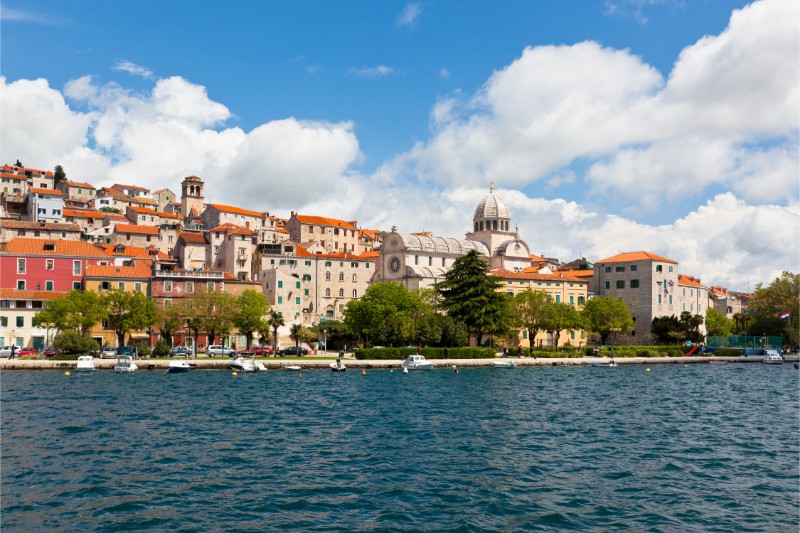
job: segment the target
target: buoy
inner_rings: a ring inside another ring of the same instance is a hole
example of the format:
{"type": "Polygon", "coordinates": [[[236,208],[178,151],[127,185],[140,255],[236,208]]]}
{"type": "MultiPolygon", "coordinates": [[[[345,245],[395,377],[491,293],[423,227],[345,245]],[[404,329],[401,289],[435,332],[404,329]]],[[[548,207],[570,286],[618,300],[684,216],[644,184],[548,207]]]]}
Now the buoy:
{"type": "Polygon", "coordinates": [[[69,371],[66,371],[65,374],[65,376],[69,376],[71,375],[69,371]]]}
{"type": "Polygon", "coordinates": [[[232,376],[236,377],[237,375],[238,377],[238,374],[235,370],[233,373],[232,371],[232,376]]]}
{"type": "Polygon", "coordinates": [[[361,374],[362,375],[366,375],[366,373],[364,369],[362,369],[361,374]]]}
{"type": "Polygon", "coordinates": [[[646,372],[650,372],[650,369],[648,368],[647,367],[646,372]]]}

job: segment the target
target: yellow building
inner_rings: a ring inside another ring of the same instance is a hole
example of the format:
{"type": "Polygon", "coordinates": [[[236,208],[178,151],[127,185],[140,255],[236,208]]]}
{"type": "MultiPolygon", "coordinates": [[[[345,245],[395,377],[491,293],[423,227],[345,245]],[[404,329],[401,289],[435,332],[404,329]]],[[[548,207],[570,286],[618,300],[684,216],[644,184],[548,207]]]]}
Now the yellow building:
{"type": "MultiPolygon", "coordinates": [[[[87,265],[85,269],[85,277],[84,286],[86,291],[92,291],[101,294],[110,290],[135,291],[142,292],[146,295],[150,295],[150,281],[152,274],[152,267],[150,261],[135,262],[130,266],[102,265],[87,265]]],[[[108,329],[108,323],[104,322],[92,328],[91,335],[103,347],[107,346],[116,347],[117,341],[116,334],[112,329],[108,329]]],[[[147,331],[132,331],[129,335],[133,338],[149,341],[147,331]]]]}
{"type": "MultiPolygon", "coordinates": [[[[529,289],[546,293],[556,302],[564,302],[580,309],[587,300],[589,281],[575,277],[565,272],[543,273],[522,271],[518,272],[501,269],[494,269],[491,274],[503,280],[503,286],[498,290],[512,297],[529,289]]],[[[529,340],[527,330],[523,329],[519,333],[518,339],[519,345],[524,347],[539,346],[552,346],[554,340],[552,335],[548,332],[539,332],[533,343],[529,340]]],[[[563,330],[559,338],[559,346],[567,345],[582,346],[586,344],[587,340],[586,332],[582,330],[563,330]]]]}

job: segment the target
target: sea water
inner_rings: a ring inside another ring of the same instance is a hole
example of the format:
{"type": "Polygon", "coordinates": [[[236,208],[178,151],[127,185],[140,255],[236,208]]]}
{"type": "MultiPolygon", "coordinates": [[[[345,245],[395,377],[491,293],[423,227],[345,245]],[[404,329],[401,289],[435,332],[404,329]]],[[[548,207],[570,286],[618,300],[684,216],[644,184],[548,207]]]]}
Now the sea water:
{"type": "Polygon", "coordinates": [[[2,463],[0,467],[2,531],[597,531],[732,532],[798,531],[798,449],[800,438],[797,371],[791,365],[731,364],[624,366],[613,368],[565,367],[446,369],[405,374],[394,370],[273,372],[235,377],[228,371],[196,371],[180,375],[140,370],[127,376],[107,371],[67,376],[57,371],[4,371],[0,377],[2,463]]]}

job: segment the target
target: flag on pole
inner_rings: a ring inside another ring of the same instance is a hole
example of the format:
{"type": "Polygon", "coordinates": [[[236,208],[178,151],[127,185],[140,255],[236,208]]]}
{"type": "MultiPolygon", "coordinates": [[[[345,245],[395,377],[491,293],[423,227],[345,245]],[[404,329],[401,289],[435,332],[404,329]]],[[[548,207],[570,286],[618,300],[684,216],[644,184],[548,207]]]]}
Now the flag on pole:
{"type": "Polygon", "coordinates": [[[788,320],[790,316],[790,313],[788,312],[783,312],[777,315],[779,319],[784,320],[788,320]]]}
{"type": "Polygon", "coordinates": [[[674,282],[672,280],[668,280],[668,284],[670,287],[674,286],[674,282]]]}

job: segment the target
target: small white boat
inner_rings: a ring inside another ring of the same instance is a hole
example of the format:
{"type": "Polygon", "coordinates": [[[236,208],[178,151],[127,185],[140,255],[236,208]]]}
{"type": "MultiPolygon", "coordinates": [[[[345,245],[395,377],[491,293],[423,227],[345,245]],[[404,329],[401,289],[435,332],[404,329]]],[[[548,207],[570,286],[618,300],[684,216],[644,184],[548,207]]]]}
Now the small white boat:
{"type": "Polygon", "coordinates": [[[401,368],[412,370],[432,370],[435,365],[433,362],[426,361],[425,357],[419,354],[412,354],[407,357],[401,364],[401,368]]]}
{"type": "Polygon", "coordinates": [[[75,370],[79,372],[93,372],[97,369],[94,364],[92,356],[79,356],[77,362],[75,370]]]}
{"type": "Polygon", "coordinates": [[[262,363],[253,359],[253,358],[239,356],[228,362],[230,368],[238,372],[247,373],[253,373],[265,371],[267,370],[266,366],[262,363]]]}
{"type": "Polygon", "coordinates": [[[285,370],[290,371],[298,371],[302,369],[300,366],[296,365],[291,365],[284,367],[285,370]]]}
{"type": "Polygon", "coordinates": [[[516,368],[516,363],[509,361],[495,361],[493,364],[495,368],[516,368]]]}
{"type": "Polygon", "coordinates": [[[342,363],[340,359],[336,359],[338,360],[335,362],[330,363],[329,368],[330,366],[331,371],[336,372],[345,372],[348,368],[342,363]]]}
{"type": "Polygon", "coordinates": [[[138,367],[134,361],[132,356],[126,355],[121,355],[117,357],[117,359],[114,368],[114,372],[119,373],[125,373],[137,371],[138,367]]]}
{"type": "Polygon", "coordinates": [[[613,361],[609,362],[604,362],[596,361],[591,363],[591,366],[596,367],[614,367],[618,366],[616,362],[613,361]]]}
{"type": "Polygon", "coordinates": [[[765,357],[761,360],[765,364],[783,364],[783,357],[779,354],[777,350],[771,349],[767,349],[769,350],[765,350],[765,357]]]}
{"type": "Polygon", "coordinates": [[[188,360],[185,356],[184,358],[180,358],[170,361],[167,372],[170,373],[182,373],[190,371],[191,367],[189,365],[188,360]]]}

